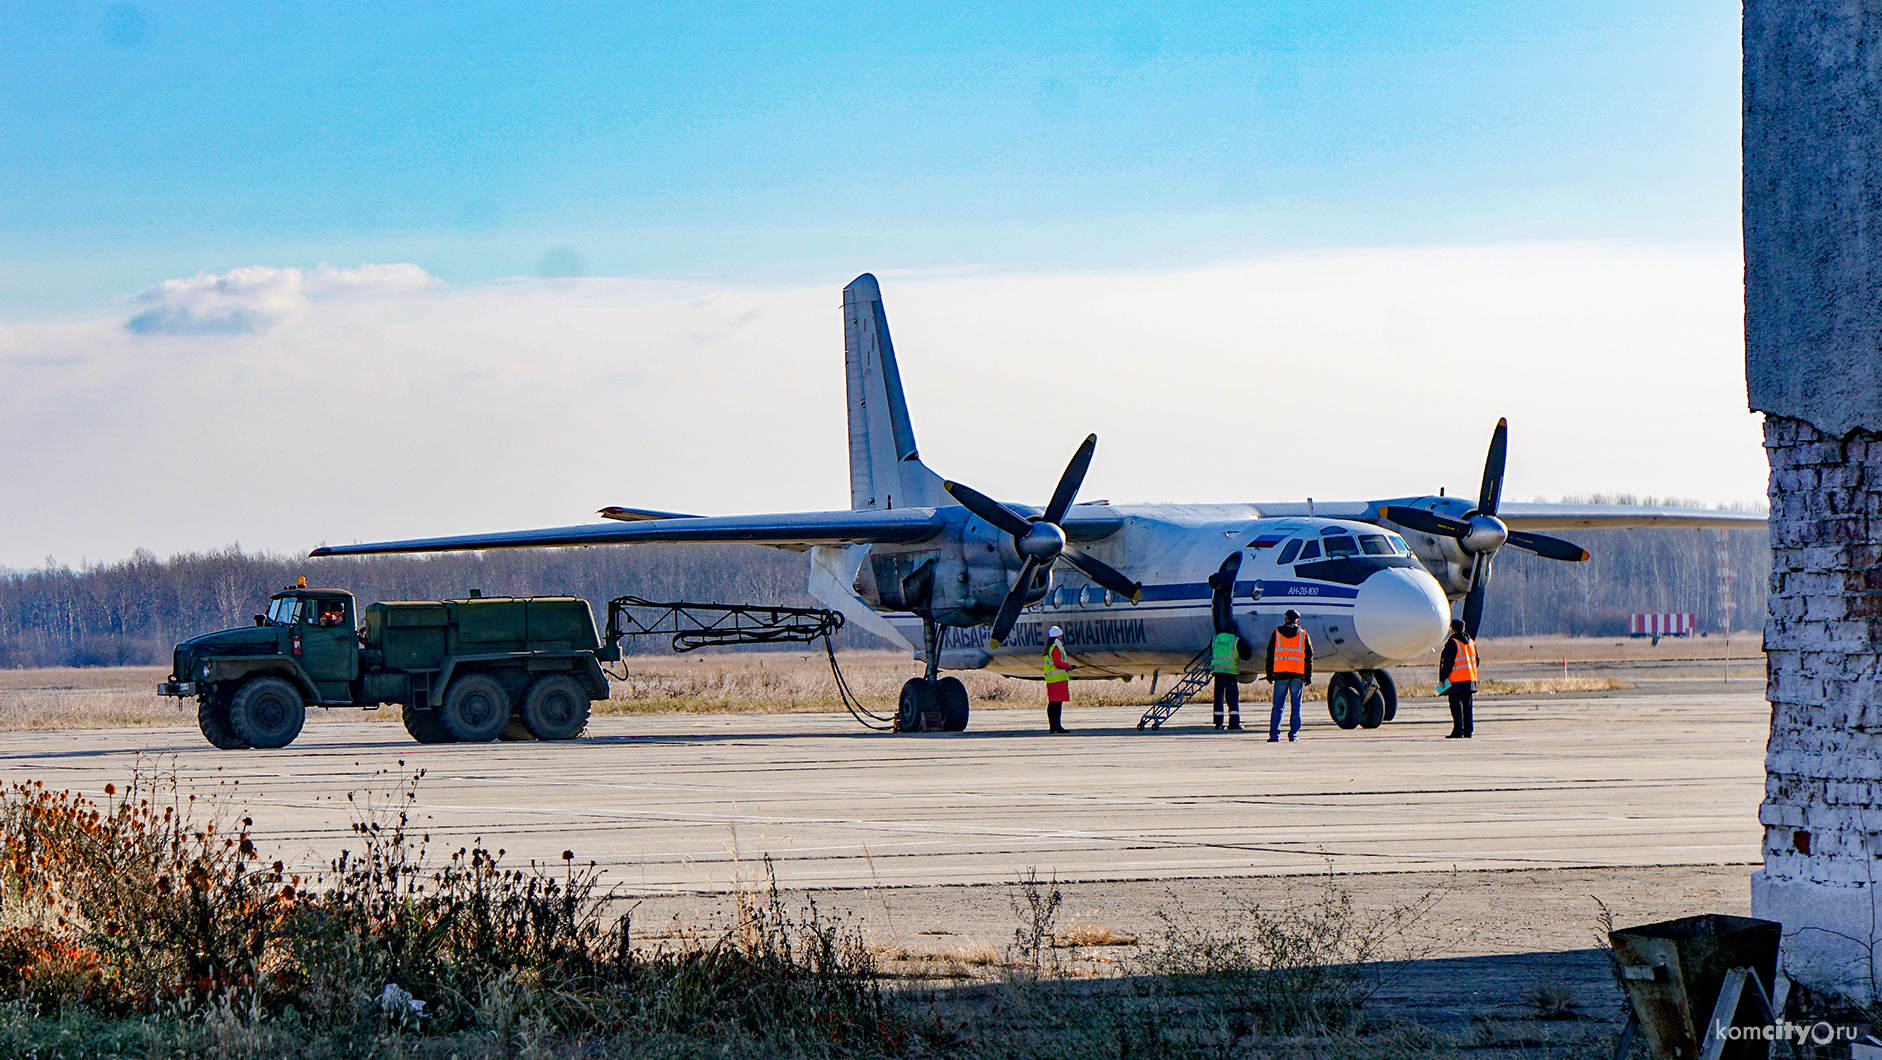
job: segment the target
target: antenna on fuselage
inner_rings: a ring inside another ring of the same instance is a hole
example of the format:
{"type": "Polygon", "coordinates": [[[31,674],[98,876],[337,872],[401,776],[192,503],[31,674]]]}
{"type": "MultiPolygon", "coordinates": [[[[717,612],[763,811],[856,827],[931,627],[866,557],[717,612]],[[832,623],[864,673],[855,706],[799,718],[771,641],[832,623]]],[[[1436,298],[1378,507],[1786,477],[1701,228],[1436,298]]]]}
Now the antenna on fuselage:
{"type": "Polygon", "coordinates": [[[1307,513],[1310,518],[1314,516],[1313,507],[1313,499],[1310,497],[1307,498],[1307,513]]]}

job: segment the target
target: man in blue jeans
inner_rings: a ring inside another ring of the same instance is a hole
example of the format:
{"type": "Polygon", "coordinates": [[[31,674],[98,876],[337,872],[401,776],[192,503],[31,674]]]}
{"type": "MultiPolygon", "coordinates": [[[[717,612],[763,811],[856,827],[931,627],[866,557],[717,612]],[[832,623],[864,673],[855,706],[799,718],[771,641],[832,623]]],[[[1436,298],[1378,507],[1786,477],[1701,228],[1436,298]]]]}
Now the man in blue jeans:
{"type": "Polygon", "coordinates": [[[1311,640],[1298,624],[1300,615],[1290,608],[1284,614],[1284,622],[1272,634],[1268,643],[1266,672],[1274,687],[1269,742],[1278,742],[1284,701],[1291,697],[1292,708],[1288,738],[1290,742],[1295,741],[1301,725],[1301,700],[1305,684],[1311,680],[1312,650],[1311,640]]]}

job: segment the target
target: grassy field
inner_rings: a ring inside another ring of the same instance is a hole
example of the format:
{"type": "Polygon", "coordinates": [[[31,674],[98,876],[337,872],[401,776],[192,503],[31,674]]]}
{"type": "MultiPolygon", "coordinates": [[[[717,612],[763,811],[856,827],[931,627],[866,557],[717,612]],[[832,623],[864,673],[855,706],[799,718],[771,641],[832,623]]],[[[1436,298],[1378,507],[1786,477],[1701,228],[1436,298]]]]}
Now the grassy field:
{"type": "MultiPolygon", "coordinates": [[[[626,680],[613,680],[609,700],[595,704],[596,714],[833,712],[843,710],[823,652],[703,652],[629,657],[626,680]]],[[[0,670],[0,732],[195,724],[194,705],[156,696],[154,689],[168,674],[165,667],[0,670]]],[[[1487,675],[1480,695],[1586,692],[1630,687],[1628,665],[1691,662],[1695,668],[1717,665],[1728,657],[1725,637],[1663,641],[1656,647],[1646,640],[1551,637],[1485,639],[1481,645],[1487,675]]],[[[902,682],[920,673],[919,664],[898,652],[846,652],[839,657],[848,685],[873,711],[892,711],[902,682]]],[[[975,710],[1042,709],[1045,694],[1041,682],[961,672],[975,710]]],[[[1148,704],[1152,697],[1148,681],[1080,681],[1073,694],[1083,702],[1102,705],[1148,704]]],[[[1428,661],[1394,670],[1402,699],[1432,698],[1436,653],[1428,661]]],[[[1734,676],[1755,676],[1763,670],[1756,633],[1733,636],[1730,649],[1734,676]]],[[[397,711],[333,711],[311,715],[310,722],[397,722],[397,711]]],[[[1244,690],[1244,699],[1265,699],[1265,684],[1244,690]]],[[[1309,699],[1322,698],[1323,679],[1307,690],[1309,699]]]]}

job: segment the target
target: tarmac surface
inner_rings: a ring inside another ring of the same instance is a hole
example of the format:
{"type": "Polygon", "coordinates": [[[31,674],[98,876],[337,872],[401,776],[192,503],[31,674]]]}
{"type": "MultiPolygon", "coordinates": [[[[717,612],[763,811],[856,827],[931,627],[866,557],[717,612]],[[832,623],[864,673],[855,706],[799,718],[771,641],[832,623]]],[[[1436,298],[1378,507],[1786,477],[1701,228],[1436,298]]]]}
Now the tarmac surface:
{"type": "Polygon", "coordinates": [[[1474,740],[1443,740],[1450,718],[1440,701],[1410,701],[1380,730],[1338,731],[1315,703],[1298,743],[1266,743],[1266,709],[1251,712],[1257,728],[1238,734],[1210,730],[1207,703],[1191,703],[1159,732],[1136,731],[1137,709],[1073,707],[1070,736],[1044,735],[1042,711],[980,710],[967,733],[892,736],[863,731],[846,715],[666,715],[599,719],[580,742],[418,746],[395,723],[361,721],[354,711],[311,722],[294,746],[278,751],[217,752],[192,728],[0,733],[0,777],[95,793],[130,782],[221,799],[253,817],[255,841],[289,860],[313,864],[359,842],[353,824],[406,807],[436,855],[480,840],[510,863],[591,860],[627,895],[719,894],[755,882],[767,856],[783,888],[886,888],[1009,883],[1030,867],[1064,881],[1224,879],[1305,874],[1741,865],[1758,860],[1767,710],[1759,683],[1672,682],[1657,690],[1648,681],[1638,691],[1481,700],[1474,740]]]}

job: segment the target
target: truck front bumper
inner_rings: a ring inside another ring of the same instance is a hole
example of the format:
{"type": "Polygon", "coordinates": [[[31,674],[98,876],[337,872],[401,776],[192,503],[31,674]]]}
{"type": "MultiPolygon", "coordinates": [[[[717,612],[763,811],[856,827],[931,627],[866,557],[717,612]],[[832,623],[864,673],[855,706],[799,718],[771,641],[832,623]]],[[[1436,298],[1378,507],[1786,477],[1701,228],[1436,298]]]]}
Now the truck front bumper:
{"type": "Polygon", "coordinates": [[[174,681],[162,683],[158,686],[157,693],[162,696],[189,697],[197,694],[198,688],[195,682],[185,681],[179,682],[174,681]]]}

